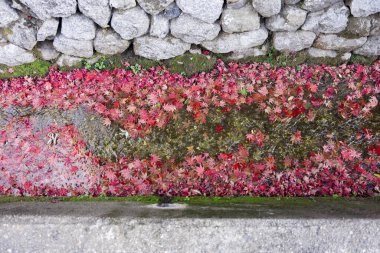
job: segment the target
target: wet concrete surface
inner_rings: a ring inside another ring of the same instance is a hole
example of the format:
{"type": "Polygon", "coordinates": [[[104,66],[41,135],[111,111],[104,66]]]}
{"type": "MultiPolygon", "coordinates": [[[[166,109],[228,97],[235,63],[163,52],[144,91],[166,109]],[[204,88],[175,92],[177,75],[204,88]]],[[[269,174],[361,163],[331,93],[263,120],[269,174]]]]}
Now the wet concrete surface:
{"type": "Polygon", "coordinates": [[[280,201],[274,202],[255,204],[224,204],[202,205],[190,205],[185,207],[180,205],[176,208],[159,208],[155,205],[130,202],[26,202],[0,203],[0,216],[9,215],[14,215],[67,216],[79,217],[120,218],[124,217],[139,218],[234,218],[257,219],[271,218],[312,219],[327,218],[380,219],[380,199],[355,199],[357,200],[333,201],[303,201],[300,203],[285,203],[280,201]]]}

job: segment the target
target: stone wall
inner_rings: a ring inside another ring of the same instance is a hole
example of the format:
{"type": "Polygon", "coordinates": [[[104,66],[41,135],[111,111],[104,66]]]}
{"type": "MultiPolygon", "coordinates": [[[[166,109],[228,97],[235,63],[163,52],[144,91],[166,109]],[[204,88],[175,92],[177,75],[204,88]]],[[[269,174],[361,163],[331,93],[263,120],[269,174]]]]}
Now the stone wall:
{"type": "Polygon", "coordinates": [[[380,0],[203,0],[0,0],[0,64],[12,66],[33,62],[37,57],[50,61],[55,61],[60,65],[69,65],[85,58],[93,58],[95,54],[113,55],[122,53],[129,49],[137,55],[154,60],[168,59],[182,54],[194,47],[203,48],[216,53],[229,54],[233,58],[264,55],[270,47],[285,52],[307,51],[310,57],[334,57],[341,56],[349,59],[352,53],[367,56],[380,56],[380,0]]]}

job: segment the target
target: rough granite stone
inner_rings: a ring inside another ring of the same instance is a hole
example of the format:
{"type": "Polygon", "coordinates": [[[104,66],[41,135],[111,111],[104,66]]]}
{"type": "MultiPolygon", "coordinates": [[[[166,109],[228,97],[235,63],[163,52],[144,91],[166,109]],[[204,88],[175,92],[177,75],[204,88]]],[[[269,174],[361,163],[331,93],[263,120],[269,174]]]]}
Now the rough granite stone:
{"type": "Polygon", "coordinates": [[[266,19],[266,26],[269,30],[274,31],[295,31],[301,27],[304,23],[306,19],[307,13],[308,12],[300,8],[293,6],[289,5],[284,7],[281,13],[266,19]]]}
{"type": "Polygon", "coordinates": [[[211,41],[206,41],[201,44],[205,48],[215,53],[228,53],[233,51],[245,49],[254,47],[262,45],[268,37],[268,31],[263,25],[260,29],[248,32],[240,33],[232,33],[234,34],[223,33],[215,39],[211,41]]]}
{"type": "Polygon", "coordinates": [[[284,0],[285,4],[289,5],[293,5],[296,4],[302,0],[285,0],[285,2],[284,0]]]}
{"type": "Polygon", "coordinates": [[[199,19],[193,17],[183,12],[178,18],[172,20],[170,29],[173,36],[179,38],[188,43],[199,44],[203,41],[208,40],[212,40],[216,38],[221,30],[220,25],[216,23],[212,24],[203,21],[199,19]]]}
{"type": "Polygon", "coordinates": [[[0,64],[4,64],[8,66],[15,66],[33,62],[34,60],[35,62],[35,58],[32,53],[18,46],[11,44],[6,44],[2,43],[1,45],[0,43],[0,64]]]}
{"type": "Polygon", "coordinates": [[[82,59],[83,58],[77,57],[76,57],[68,55],[62,54],[58,59],[56,62],[57,65],[61,67],[63,66],[72,67],[77,65],[81,63],[82,59]]]}
{"type": "Polygon", "coordinates": [[[372,16],[372,22],[371,22],[372,24],[370,34],[372,36],[379,36],[380,34],[380,13],[377,14],[372,16]]]}
{"type": "Polygon", "coordinates": [[[188,44],[197,45],[217,53],[231,53],[238,57],[245,55],[255,56],[265,51],[260,49],[268,37],[268,30],[272,32],[273,40],[268,45],[283,51],[297,51],[309,48],[309,57],[323,55],[332,56],[334,50],[340,58],[342,53],[355,51],[367,56],[371,54],[378,55],[378,38],[380,34],[380,0],[203,0],[34,0],[0,0],[0,45],[12,44],[30,51],[36,48],[43,59],[56,59],[60,53],[77,57],[91,57],[95,51],[109,55],[124,53],[135,38],[143,37],[145,38],[134,43],[144,50],[136,50],[155,59],[172,57],[187,48],[188,44]],[[159,44],[151,48],[164,51],[152,53],[148,48],[154,42],[159,44]],[[53,40],[53,43],[36,43],[53,40]],[[174,45],[174,41],[179,41],[180,45],[174,45]],[[144,41],[147,45],[141,46],[144,41]]]}
{"type": "MultiPolygon", "coordinates": [[[[11,7],[14,9],[22,11],[25,9],[25,6],[22,5],[19,1],[20,0],[11,0],[12,2],[11,7]]],[[[8,0],[4,0],[6,1],[8,0]]],[[[9,0],[8,1],[9,3],[9,0]]]]}
{"type": "Polygon", "coordinates": [[[71,15],[76,13],[77,7],[77,0],[61,0],[57,1],[47,0],[18,0],[31,10],[32,13],[38,18],[42,20],[49,19],[53,17],[67,17],[71,15]]]}
{"type": "MultiPolygon", "coordinates": [[[[304,30],[313,31],[317,33],[318,33],[319,28],[319,24],[320,20],[322,20],[325,13],[323,10],[321,11],[308,13],[306,20],[304,24],[301,29],[304,30]]],[[[331,20],[329,20],[329,23],[331,23],[331,20]]],[[[348,23],[348,18],[347,21],[348,23]]]]}
{"type": "Polygon", "coordinates": [[[380,54],[380,36],[370,36],[372,37],[368,37],[367,42],[361,47],[353,51],[356,54],[367,56],[379,56],[380,54]]]}
{"type": "Polygon", "coordinates": [[[348,22],[349,10],[343,3],[339,3],[332,6],[325,11],[313,12],[308,15],[305,23],[302,27],[302,30],[312,31],[316,33],[337,33],[341,32],[346,29],[348,22]]]}
{"type": "Polygon", "coordinates": [[[191,44],[183,42],[182,40],[169,36],[163,39],[150,36],[140,37],[135,39],[133,44],[134,46],[134,50],[135,54],[146,58],[156,60],[167,59],[175,57],[183,54],[191,48],[191,44]]]}
{"type": "Polygon", "coordinates": [[[96,51],[102,54],[108,55],[112,55],[119,54],[127,50],[131,43],[130,41],[122,39],[119,34],[118,34],[111,29],[98,29],[95,40],[94,41],[94,47],[96,51]]]}
{"type": "Polygon", "coordinates": [[[60,54],[54,47],[52,42],[48,41],[46,41],[39,43],[37,46],[37,50],[41,56],[43,60],[45,60],[49,61],[54,60],[58,58],[60,54]]]}
{"type": "Polygon", "coordinates": [[[243,7],[238,9],[228,8],[223,11],[221,18],[221,23],[223,31],[229,33],[245,32],[250,31],[256,30],[260,28],[260,17],[251,4],[248,4],[243,7]]]}
{"type": "Polygon", "coordinates": [[[280,51],[294,52],[303,50],[303,49],[311,47],[316,37],[316,34],[312,32],[306,31],[297,31],[295,32],[278,32],[274,33],[273,40],[273,44],[274,48],[280,51]]]}
{"type": "Polygon", "coordinates": [[[137,0],[138,3],[145,11],[146,12],[152,15],[156,15],[162,11],[172,3],[175,1],[173,0],[137,0]]]}
{"type": "Polygon", "coordinates": [[[21,47],[28,50],[32,50],[37,43],[37,29],[25,19],[21,19],[8,28],[11,32],[7,33],[6,36],[7,40],[13,44],[21,47]]]}
{"type": "Polygon", "coordinates": [[[229,0],[225,1],[227,2],[227,8],[236,9],[238,9],[244,7],[248,2],[248,0],[229,0]]]}
{"type": "Polygon", "coordinates": [[[200,46],[196,45],[192,45],[189,51],[189,53],[194,55],[198,55],[202,54],[202,48],[200,46]]]}
{"type": "Polygon", "coordinates": [[[176,0],[176,2],[180,9],[184,12],[188,14],[205,22],[212,23],[214,23],[220,16],[221,15],[224,2],[224,0],[191,0],[193,1],[185,0],[176,0]]]}
{"type": "MultiPolygon", "coordinates": [[[[88,64],[94,64],[99,61],[99,60],[101,57],[102,56],[98,55],[88,58],[77,57],[63,54],[58,58],[57,62],[56,62],[58,66],[68,66],[66,67],[80,66],[80,65],[84,59],[88,64]]],[[[64,114],[68,115],[72,115],[73,112],[71,111],[65,111],[64,114]]]]}
{"type": "Polygon", "coordinates": [[[95,24],[91,19],[84,15],[80,14],[76,14],[66,18],[62,18],[61,34],[65,36],[66,38],[78,40],[91,40],[95,38],[96,28],[95,24]]]}
{"type": "Polygon", "coordinates": [[[372,18],[370,17],[357,17],[359,18],[354,17],[350,17],[349,20],[348,25],[346,29],[350,34],[352,34],[360,36],[369,36],[371,31],[372,22],[372,18]]]}
{"type": "Polygon", "coordinates": [[[165,9],[162,13],[162,15],[166,18],[170,20],[176,18],[180,16],[182,12],[181,10],[175,2],[174,2],[167,7],[165,9]]]}
{"type": "Polygon", "coordinates": [[[37,36],[37,41],[53,40],[57,33],[59,22],[57,19],[53,18],[52,19],[48,19],[43,22],[42,26],[38,29],[37,36]]]}
{"type": "Polygon", "coordinates": [[[6,43],[7,41],[7,40],[0,32],[0,43],[6,43]]]}
{"type": "Polygon", "coordinates": [[[119,33],[122,38],[126,40],[130,40],[134,38],[142,36],[148,32],[150,24],[150,19],[143,9],[138,6],[127,10],[121,11],[120,10],[114,11],[113,16],[111,21],[111,25],[116,32],[119,33]]]}
{"type": "Polygon", "coordinates": [[[282,6],[282,1],[280,0],[253,0],[252,2],[253,6],[260,15],[264,17],[270,17],[279,13],[280,13],[282,6]]]}
{"type": "Polygon", "coordinates": [[[314,44],[315,47],[322,49],[330,50],[334,50],[348,52],[358,48],[362,46],[366,43],[367,39],[367,37],[363,37],[355,39],[349,39],[333,34],[321,34],[316,40],[314,44]]]}
{"type": "Polygon", "coordinates": [[[0,0],[0,28],[8,26],[10,24],[15,21],[19,18],[19,16],[16,11],[9,6],[7,1],[3,0],[0,0]]]}
{"type": "Polygon", "coordinates": [[[380,1],[378,0],[348,0],[348,4],[350,8],[351,12],[351,14],[355,17],[366,17],[370,15],[375,13],[380,12],[380,1]]]}
{"type": "Polygon", "coordinates": [[[350,59],[352,55],[352,53],[348,52],[346,53],[345,53],[341,56],[341,60],[346,61],[350,60],[350,59]]]}
{"type": "Polygon", "coordinates": [[[110,6],[114,8],[124,10],[132,8],[136,6],[136,0],[110,0],[110,6]]]}
{"type": "Polygon", "coordinates": [[[56,36],[54,40],[53,44],[56,50],[64,54],[65,54],[78,57],[84,57],[88,58],[92,56],[93,54],[93,41],[91,40],[77,40],[65,37],[65,36],[61,34],[57,36],[56,36]]]}
{"type": "Polygon", "coordinates": [[[269,48],[269,44],[266,44],[262,45],[264,46],[251,48],[238,50],[232,52],[228,57],[229,60],[238,60],[243,59],[249,57],[255,57],[262,56],[267,54],[269,48]]]}
{"type": "Polygon", "coordinates": [[[109,5],[109,0],[78,0],[78,6],[81,13],[90,18],[96,23],[103,28],[108,27],[109,22],[111,18],[111,9],[109,5]]]}
{"type": "Polygon", "coordinates": [[[322,10],[331,6],[337,3],[343,3],[343,0],[304,0],[303,5],[302,3],[302,8],[311,12],[314,12],[322,10]]]}
{"type": "Polygon", "coordinates": [[[313,47],[308,49],[308,53],[311,57],[318,58],[335,58],[337,55],[336,51],[330,50],[325,50],[317,48],[313,48],[313,47]]]}
{"type": "Polygon", "coordinates": [[[162,38],[166,37],[169,33],[170,27],[170,22],[168,18],[167,18],[161,13],[162,14],[154,15],[151,17],[150,34],[150,35],[155,37],[162,38]]]}

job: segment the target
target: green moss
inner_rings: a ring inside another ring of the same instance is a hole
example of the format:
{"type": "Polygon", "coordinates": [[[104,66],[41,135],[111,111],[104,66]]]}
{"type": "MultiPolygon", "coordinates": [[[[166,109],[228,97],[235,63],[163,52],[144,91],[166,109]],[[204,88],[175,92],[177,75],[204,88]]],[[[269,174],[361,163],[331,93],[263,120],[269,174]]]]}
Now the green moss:
{"type": "Polygon", "coordinates": [[[364,37],[359,35],[360,34],[356,34],[350,31],[346,30],[343,31],[337,34],[340,37],[347,39],[358,39],[364,37]]]}
{"type": "MultiPolygon", "coordinates": [[[[302,64],[315,65],[319,65],[323,64],[331,66],[337,66],[342,64],[346,62],[341,59],[342,55],[346,52],[339,52],[335,58],[326,58],[328,57],[320,58],[314,58],[309,56],[307,50],[296,52],[291,53],[281,52],[273,48],[271,48],[266,55],[254,57],[254,56],[244,58],[236,61],[242,63],[251,63],[256,62],[269,63],[273,67],[279,66],[280,67],[293,66],[297,66],[302,64]]],[[[351,59],[347,62],[350,64],[355,63],[367,65],[371,65],[380,58],[375,56],[371,57],[368,57],[356,55],[353,55],[351,59]]],[[[219,59],[219,55],[226,62],[231,62],[232,60],[227,59],[227,54],[223,55],[215,54],[219,59]]]]}
{"type": "Polygon", "coordinates": [[[0,69],[2,73],[0,73],[0,79],[4,79],[8,78],[26,76],[43,76],[47,75],[48,71],[49,71],[50,63],[46,61],[40,60],[36,60],[35,62],[18,66],[12,67],[13,71],[12,73],[7,72],[9,68],[5,65],[0,65],[0,69]]]}
{"type": "Polygon", "coordinates": [[[103,56],[101,61],[105,64],[105,68],[107,69],[111,69],[120,68],[123,66],[123,55],[115,55],[111,56],[103,56]]]}
{"type": "Polygon", "coordinates": [[[375,56],[371,57],[368,57],[360,55],[357,55],[353,54],[349,62],[347,63],[351,64],[355,64],[370,65],[372,64],[380,58],[375,56]]]}
{"type": "MultiPolygon", "coordinates": [[[[347,61],[342,60],[341,58],[344,52],[338,52],[337,56],[334,58],[325,57],[321,58],[314,58],[309,56],[306,50],[298,52],[292,53],[282,53],[275,50],[271,50],[267,55],[255,57],[247,57],[237,61],[242,63],[261,62],[265,62],[271,64],[273,67],[278,66],[282,67],[291,66],[297,66],[302,64],[315,65],[320,65],[324,64],[330,66],[339,66],[347,61]]],[[[373,55],[373,57],[369,57],[357,55],[353,55],[348,62],[349,64],[358,63],[356,64],[371,65],[380,58],[373,55]]]]}
{"type": "Polygon", "coordinates": [[[0,33],[5,37],[11,36],[13,33],[12,29],[11,29],[7,27],[0,29],[0,33]]]}
{"type": "Polygon", "coordinates": [[[88,59],[83,59],[80,63],[70,67],[71,66],[63,66],[59,68],[61,71],[66,72],[76,69],[81,68],[85,68],[91,70],[95,69],[100,70],[111,70],[117,68],[122,68],[124,67],[123,62],[128,61],[125,54],[121,54],[109,56],[107,55],[103,55],[96,53],[94,56],[88,59]]]}
{"type": "Polygon", "coordinates": [[[37,49],[37,46],[33,48],[32,51],[33,54],[36,58],[37,59],[43,60],[41,52],[37,49]]]}
{"type": "Polygon", "coordinates": [[[309,56],[306,51],[301,51],[296,53],[286,54],[287,53],[282,54],[277,58],[280,63],[280,65],[285,66],[296,66],[304,63],[308,61],[306,60],[309,59],[309,56]]]}
{"type": "Polygon", "coordinates": [[[210,71],[213,69],[216,62],[216,58],[214,57],[208,57],[204,55],[200,54],[192,54],[188,53],[181,56],[176,57],[172,59],[167,60],[166,63],[169,69],[170,70],[174,73],[179,73],[183,74],[187,76],[191,76],[197,73],[210,71]]]}
{"type": "Polygon", "coordinates": [[[123,64],[123,56],[121,55],[108,56],[104,55],[96,54],[91,58],[88,59],[84,59],[79,63],[73,66],[65,66],[59,67],[60,71],[67,72],[68,72],[75,69],[81,68],[85,68],[91,70],[93,69],[102,70],[119,68],[123,67],[122,62],[123,64]],[[97,58],[100,58],[96,60],[93,60],[97,58]]]}
{"type": "Polygon", "coordinates": [[[245,63],[259,62],[272,64],[270,65],[274,67],[277,66],[281,67],[290,66],[297,66],[301,64],[306,63],[309,58],[310,58],[307,53],[306,51],[295,52],[291,53],[280,52],[273,48],[271,48],[266,55],[259,56],[255,57],[254,56],[248,57],[238,60],[238,62],[245,63]]]}
{"type": "Polygon", "coordinates": [[[316,57],[311,57],[307,59],[307,63],[310,65],[321,65],[323,64],[333,66],[337,66],[342,64],[346,61],[342,60],[342,54],[338,54],[337,56],[333,58],[329,57],[322,57],[314,58],[316,57]]]}
{"type": "Polygon", "coordinates": [[[142,69],[148,69],[162,65],[162,62],[160,61],[152,60],[148,59],[138,56],[127,56],[127,57],[123,59],[131,65],[131,66],[140,65],[142,69]]]}

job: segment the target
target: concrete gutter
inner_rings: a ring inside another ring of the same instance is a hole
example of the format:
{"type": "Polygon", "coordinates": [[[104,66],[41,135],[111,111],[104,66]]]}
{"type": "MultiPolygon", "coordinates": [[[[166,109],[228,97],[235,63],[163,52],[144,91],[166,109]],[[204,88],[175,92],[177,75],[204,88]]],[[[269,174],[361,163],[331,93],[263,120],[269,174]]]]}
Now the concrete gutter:
{"type": "Polygon", "coordinates": [[[296,252],[380,252],[380,207],[377,203],[369,208],[358,205],[345,212],[341,210],[337,212],[325,207],[297,206],[287,207],[294,212],[289,214],[287,209],[266,205],[195,206],[175,209],[157,208],[151,205],[115,202],[82,203],[64,202],[54,203],[40,202],[25,203],[16,203],[0,204],[0,252],[158,252],[296,252]]]}

